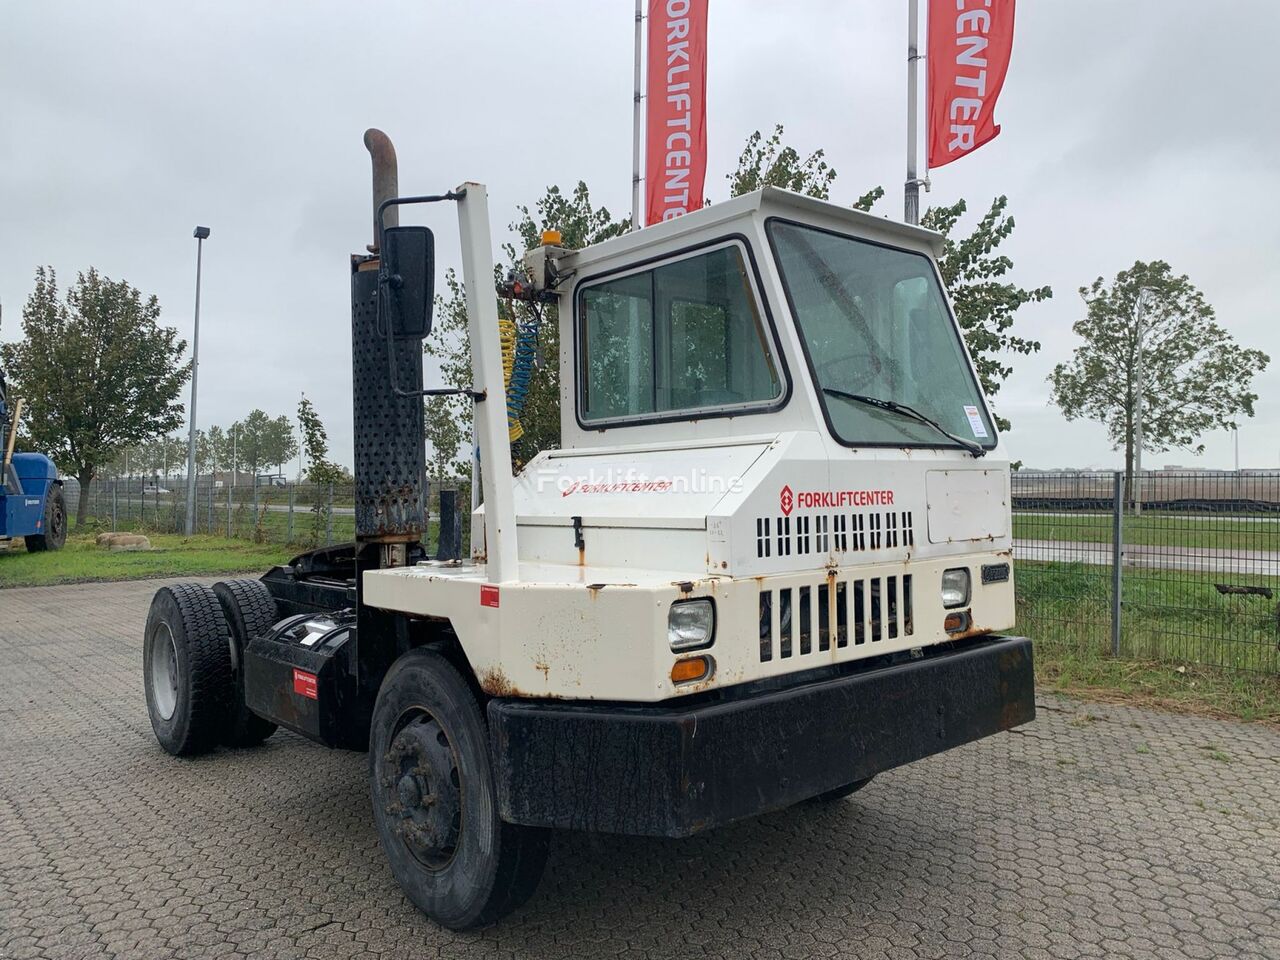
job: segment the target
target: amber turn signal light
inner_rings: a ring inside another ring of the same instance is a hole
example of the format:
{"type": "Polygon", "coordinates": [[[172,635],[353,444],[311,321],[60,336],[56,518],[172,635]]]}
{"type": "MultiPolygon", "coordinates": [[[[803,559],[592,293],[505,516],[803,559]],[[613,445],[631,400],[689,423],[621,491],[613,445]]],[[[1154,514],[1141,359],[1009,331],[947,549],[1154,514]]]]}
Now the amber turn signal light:
{"type": "Polygon", "coordinates": [[[967,629],[969,625],[969,616],[967,611],[959,611],[946,614],[944,621],[944,630],[949,633],[954,633],[961,632],[967,629]]]}
{"type": "Polygon", "coordinates": [[[712,660],[709,656],[701,656],[678,660],[673,664],[670,675],[673,684],[685,684],[706,679],[711,676],[713,667],[712,660]]]}

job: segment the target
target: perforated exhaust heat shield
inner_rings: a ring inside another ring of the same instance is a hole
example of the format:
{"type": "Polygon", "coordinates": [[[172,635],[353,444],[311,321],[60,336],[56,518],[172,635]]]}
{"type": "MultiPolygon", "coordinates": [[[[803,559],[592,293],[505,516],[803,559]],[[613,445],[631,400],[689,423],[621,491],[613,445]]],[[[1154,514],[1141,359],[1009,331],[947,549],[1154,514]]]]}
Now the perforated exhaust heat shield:
{"type": "MultiPolygon", "coordinates": [[[[358,541],[411,542],[422,540],[426,530],[424,403],[420,396],[397,396],[389,379],[388,338],[378,327],[377,294],[378,258],[353,256],[351,281],[355,503],[356,532],[358,541]]],[[[423,383],[423,353],[417,342],[395,344],[396,383],[405,391],[421,391],[423,383]]]]}

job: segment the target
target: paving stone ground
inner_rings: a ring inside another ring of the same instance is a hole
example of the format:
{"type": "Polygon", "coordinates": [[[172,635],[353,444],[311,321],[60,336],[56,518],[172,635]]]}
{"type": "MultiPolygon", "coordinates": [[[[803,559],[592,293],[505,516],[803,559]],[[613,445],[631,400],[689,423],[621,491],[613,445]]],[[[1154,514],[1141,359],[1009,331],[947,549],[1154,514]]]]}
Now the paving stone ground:
{"type": "Polygon", "coordinates": [[[884,774],[859,794],[830,806],[808,805],[680,842],[559,834],[542,887],[530,904],[498,927],[463,936],[434,927],[404,899],[387,870],[372,827],[364,755],[334,752],[281,733],[259,749],[178,761],[161,752],[148,725],[141,683],[141,628],[156,581],[0,591],[0,958],[381,957],[641,958],[728,957],[1101,957],[1280,958],[1280,733],[1260,727],[1046,699],[1034,725],[884,774]]]}

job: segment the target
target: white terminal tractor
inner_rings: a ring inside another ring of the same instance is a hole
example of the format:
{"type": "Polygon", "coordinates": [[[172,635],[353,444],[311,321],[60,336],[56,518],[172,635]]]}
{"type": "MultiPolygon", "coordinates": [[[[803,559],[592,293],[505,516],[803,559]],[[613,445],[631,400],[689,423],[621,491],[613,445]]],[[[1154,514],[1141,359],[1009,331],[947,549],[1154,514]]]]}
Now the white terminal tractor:
{"type": "MultiPolygon", "coordinates": [[[[369,750],[374,817],[393,872],[411,898],[439,922],[461,928],[493,921],[525,900],[538,882],[550,827],[678,837],[802,801],[845,797],[885,770],[1031,721],[1035,706],[1030,641],[1006,634],[1014,625],[1009,462],[939,275],[937,233],[769,187],[584,249],[567,250],[550,234],[503,290],[557,316],[561,429],[559,448],[541,452],[512,477],[509,432],[518,407],[509,395],[512,344],[501,337],[484,187],[470,183],[437,197],[399,198],[380,187],[375,143],[375,255],[353,259],[358,525],[366,440],[361,405],[407,411],[402,432],[421,448],[421,337],[430,326],[432,241],[385,218],[410,201],[457,204],[468,306],[481,502],[472,515],[470,558],[426,548],[422,462],[378,467],[378,478],[402,494],[377,500],[356,544],[309,553],[257,580],[221,590],[228,653],[227,708],[207,723],[283,725],[329,745],[369,750]],[[381,378],[361,374],[363,308],[377,357],[381,378]]],[[[179,704],[191,683],[180,602],[159,594],[148,627],[148,700],[161,742],[178,754],[228,740],[213,733],[175,738],[155,705],[179,704]]]]}

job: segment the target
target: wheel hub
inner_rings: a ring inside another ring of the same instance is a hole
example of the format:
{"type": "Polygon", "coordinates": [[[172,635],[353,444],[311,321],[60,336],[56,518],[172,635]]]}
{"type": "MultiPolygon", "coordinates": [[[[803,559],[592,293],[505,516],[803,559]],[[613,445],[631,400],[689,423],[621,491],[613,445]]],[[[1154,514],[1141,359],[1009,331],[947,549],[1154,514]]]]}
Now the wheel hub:
{"type": "Polygon", "coordinates": [[[382,758],[381,783],[385,810],[395,833],[415,857],[429,867],[441,868],[453,858],[461,831],[459,775],[454,750],[439,723],[427,716],[420,716],[401,728],[389,745],[382,758]]]}
{"type": "Polygon", "coordinates": [[[162,719],[167,721],[172,718],[176,710],[180,684],[180,676],[175,641],[171,631],[166,624],[160,624],[153,637],[151,647],[151,687],[153,703],[157,712],[162,719]]]}

